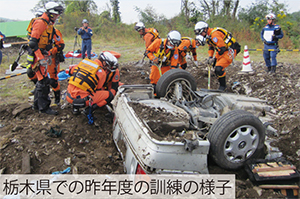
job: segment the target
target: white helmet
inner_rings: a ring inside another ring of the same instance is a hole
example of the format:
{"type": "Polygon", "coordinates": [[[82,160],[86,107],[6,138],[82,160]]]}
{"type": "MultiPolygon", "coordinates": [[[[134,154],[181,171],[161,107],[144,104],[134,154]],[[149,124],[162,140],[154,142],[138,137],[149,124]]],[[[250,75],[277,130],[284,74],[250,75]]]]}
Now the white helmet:
{"type": "Polygon", "coordinates": [[[265,17],[267,20],[272,19],[270,20],[275,20],[276,18],[275,14],[271,13],[265,16],[265,17]]]}
{"type": "Polygon", "coordinates": [[[114,72],[118,67],[118,61],[116,57],[109,52],[105,51],[106,52],[101,52],[98,58],[102,63],[105,62],[109,66],[107,67],[110,71],[114,72]]]}
{"type": "Polygon", "coordinates": [[[198,35],[202,33],[207,27],[208,29],[208,24],[205,22],[201,21],[196,23],[194,31],[196,35],[198,35]]]}
{"type": "Polygon", "coordinates": [[[196,37],[196,41],[198,41],[202,47],[203,46],[204,46],[206,42],[206,37],[204,37],[201,35],[197,35],[196,37]]]}
{"type": "Polygon", "coordinates": [[[85,23],[89,23],[87,19],[83,19],[82,24],[85,23]]]}
{"type": "Polygon", "coordinates": [[[141,31],[139,30],[145,29],[145,26],[143,22],[140,22],[136,23],[136,24],[134,28],[136,31],[141,31]]]}
{"type": "Polygon", "coordinates": [[[58,15],[62,14],[63,10],[64,10],[62,6],[55,2],[50,2],[46,3],[45,7],[46,11],[50,14],[58,14],[58,15]]]}
{"type": "Polygon", "coordinates": [[[35,13],[36,18],[37,17],[41,17],[43,15],[44,11],[44,9],[40,8],[42,9],[38,9],[35,13]]]}
{"type": "Polygon", "coordinates": [[[169,40],[171,44],[175,46],[179,46],[181,42],[181,35],[178,31],[174,30],[173,30],[169,32],[167,36],[168,42],[169,40]]]}

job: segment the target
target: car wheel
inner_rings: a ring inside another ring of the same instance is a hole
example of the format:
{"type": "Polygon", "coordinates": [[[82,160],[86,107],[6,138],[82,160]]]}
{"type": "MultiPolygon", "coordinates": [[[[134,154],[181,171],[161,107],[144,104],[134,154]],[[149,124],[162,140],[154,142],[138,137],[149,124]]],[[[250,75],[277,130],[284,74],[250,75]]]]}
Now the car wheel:
{"type": "Polygon", "coordinates": [[[247,160],[257,157],[262,152],[264,148],[265,132],[265,128],[262,123],[257,117],[250,113],[243,110],[234,110],[223,115],[214,123],[209,131],[208,135],[208,139],[210,142],[210,150],[209,154],[212,159],[222,168],[231,170],[241,168],[247,160]]]}
{"type": "Polygon", "coordinates": [[[175,97],[178,98],[184,97],[186,100],[190,100],[191,96],[190,89],[195,92],[197,86],[195,78],[188,72],[184,70],[180,69],[171,69],[162,75],[157,83],[155,90],[158,97],[165,97],[169,99],[171,99],[175,97]]]}

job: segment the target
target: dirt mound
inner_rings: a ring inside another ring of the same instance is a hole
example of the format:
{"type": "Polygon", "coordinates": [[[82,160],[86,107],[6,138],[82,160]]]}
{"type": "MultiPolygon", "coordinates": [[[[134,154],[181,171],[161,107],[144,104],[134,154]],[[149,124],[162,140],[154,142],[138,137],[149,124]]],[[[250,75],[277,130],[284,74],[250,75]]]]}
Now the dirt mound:
{"type": "MultiPolygon", "coordinates": [[[[30,174],[47,174],[56,171],[61,171],[70,166],[73,173],[86,174],[109,173],[124,173],[123,165],[119,154],[112,139],[112,125],[106,116],[108,112],[105,107],[95,111],[95,125],[89,125],[85,114],[73,115],[71,106],[67,106],[63,109],[55,107],[59,112],[59,116],[50,116],[33,111],[29,103],[19,104],[1,105],[0,110],[0,168],[7,174],[23,173],[26,168],[22,168],[22,160],[26,155],[30,155],[30,174]],[[51,136],[49,132],[51,127],[62,134],[59,136],[51,136]]],[[[256,72],[252,75],[238,75],[243,63],[237,62],[232,66],[227,67],[227,92],[233,92],[239,94],[244,94],[266,100],[274,107],[273,114],[274,119],[272,125],[278,132],[267,136],[274,140],[271,144],[282,152],[284,157],[299,169],[300,165],[299,126],[300,114],[300,64],[280,63],[275,75],[271,75],[265,72],[265,67],[263,63],[252,63],[252,68],[256,72]]],[[[237,171],[224,171],[210,162],[209,173],[231,173],[236,174],[237,181],[236,196],[240,198],[263,198],[282,197],[275,192],[263,190],[260,196],[256,191],[243,170],[237,171]]],[[[133,63],[120,64],[121,82],[128,84],[148,84],[150,68],[148,64],[138,67],[133,63]]],[[[201,62],[199,68],[191,67],[186,68],[196,79],[198,88],[207,88],[208,74],[206,67],[201,62]]],[[[211,88],[218,89],[218,82],[212,71],[211,88]]],[[[67,82],[63,82],[61,88],[66,89],[67,82]]]]}
{"type": "Polygon", "coordinates": [[[111,124],[105,120],[104,116],[108,111],[104,108],[100,108],[94,115],[97,119],[94,125],[89,125],[87,118],[83,115],[73,115],[70,108],[63,109],[53,108],[59,111],[59,116],[51,116],[37,112],[31,109],[31,105],[25,104],[21,105],[28,108],[21,108],[16,104],[2,106],[0,110],[1,116],[1,131],[0,135],[1,161],[0,167],[5,169],[5,173],[23,173],[22,162],[22,157],[26,154],[30,155],[31,164],[30,173],[35,174],[47,174],[56,171],[62,171],[71,165],[73,173],[95,174],[100,173],[123,173],[122,163],[118,153],[112,140],[111,124]],[[52,126],[56,133],[60,132],[61,136],[53,136],[53,132],[50,132],[52,126]],[[12,114],[14,112],[18,113],[16,115],[12,114]]]}

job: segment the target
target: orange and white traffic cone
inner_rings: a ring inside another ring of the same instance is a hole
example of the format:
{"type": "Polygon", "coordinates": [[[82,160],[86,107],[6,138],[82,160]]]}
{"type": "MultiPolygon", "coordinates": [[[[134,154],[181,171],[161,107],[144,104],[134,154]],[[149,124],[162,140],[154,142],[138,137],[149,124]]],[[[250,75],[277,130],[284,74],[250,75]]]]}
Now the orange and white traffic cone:
{"type": "Polygon", "coordinates": [[[254,71],[252,70],[250,58],[248,49],[247,45],[245,45],[244,52],[243,63],[243,67],[241,71],[239,72],[243,74],[246,73],[254,73],[254,71]]]}

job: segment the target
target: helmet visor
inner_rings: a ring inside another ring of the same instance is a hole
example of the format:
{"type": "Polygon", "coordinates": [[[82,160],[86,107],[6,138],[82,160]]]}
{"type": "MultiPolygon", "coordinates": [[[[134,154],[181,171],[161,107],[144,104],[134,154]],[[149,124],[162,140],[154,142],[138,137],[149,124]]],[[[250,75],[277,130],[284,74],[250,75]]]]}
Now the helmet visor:
{"type": "Polygon", "coordinates": [[[143,29],[144,28],[140,26],[136,26],[134,27],[136,31],[139,31],[143,29]]]}
{"type": "Polygon", "coordinates": [[[60,14],[58,15],[62,14],[64,10],[62,6],[57,6],[52,9],[56,12],[53,14],[60,14]]]}
{"type": "Polygon", "coordinates": [[[194,31],[196,35],[200,35],[204,30],[204,28],[200,29],[198,29],[194,30],[194,31]]]}
{"type": "Polygon", "coordinates": [[[206,37],[201,36],[203,35],[199,35],[196,37],[196,41],[202,46],[204,46],[206,42],[206,37]]]}
{"type": "Polygon", "coordinates": [[[175,46],[179,46],[181,42],[181,40],[177,40],[174,39],[170,40],[171,44],[175,46]]]}
{"type": "Polygon", "coordinates": [[[114,62],[116,61],[111,60],[107,57],[106,57],[104,53],[101,53],[98,59],[102,62],[105,62],[106,64],[107,69],[111,70],[112,71],[116,70],[118,67],[118,63],[114,62]]]}

